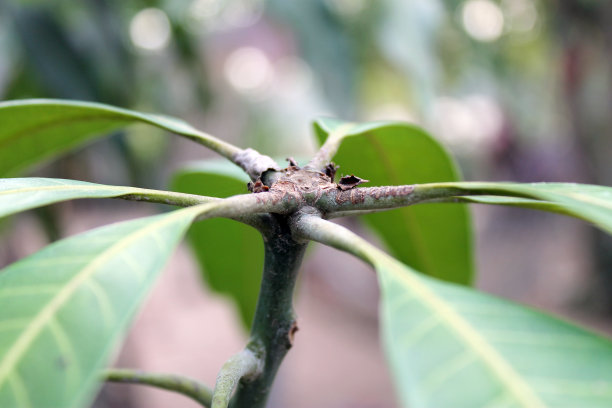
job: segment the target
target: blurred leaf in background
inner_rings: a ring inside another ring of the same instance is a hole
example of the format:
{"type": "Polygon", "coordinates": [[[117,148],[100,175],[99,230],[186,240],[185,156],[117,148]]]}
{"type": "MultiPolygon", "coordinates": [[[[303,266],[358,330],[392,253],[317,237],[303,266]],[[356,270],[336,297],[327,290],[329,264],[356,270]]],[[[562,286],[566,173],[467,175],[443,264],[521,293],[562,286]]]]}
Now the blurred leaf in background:
{"type": "MultiPolygon", "coordinates": [[[[202,223],[194,223],[188,231],[188,238],[196,258],[200,262],[202,278],[211,289],[229,296],[236,304],[244,327],[249,329],[254,315],[263,269],[263,244],[260,234],[251,227],[229,219],[212,219],[202,223]]],[[[224,160],[209,160],[191,164],[182,169],[175,175],[172,186],[175,191],[194,194],[222,197],[245,193],[248,178],[243,171],[233,164],[224,160]]]]}
{"type": "MultiPolygon", "coordinates": [[[[456,154],[466,179],[537,181],[579,181],[611,185],[612,125],[612,3],[582,0],[547,2],[539,0],[385,0],[373,3],[363,0],[319,0],[296,2],[273,0],[199,0],[118,2],[113,0],[57,1],[0,1],[0,98],[51,97],[90,99],[129,108],[176,115],[203,129],[239,145],[257,147],[272,155],[295,155],[315,149],[307,129],[312,118],[323,114],[349,120],[400,120],[418,123],[456,154]]],[[[38,175],[81,178],[104,183],[135,184],[144,187],[163,187],[173,160],[202,159],[206,153],[137,128],[95,147],[104,154],[88,152],[38,171],[38,175]]],[[[608,283],[596,286],[608,308],[612,283],[612,243],[596,234],[593,241],[597,273],[608,283]]],[[[248,308],[241,306],[244,322],[248,324],[248,308]]]]}

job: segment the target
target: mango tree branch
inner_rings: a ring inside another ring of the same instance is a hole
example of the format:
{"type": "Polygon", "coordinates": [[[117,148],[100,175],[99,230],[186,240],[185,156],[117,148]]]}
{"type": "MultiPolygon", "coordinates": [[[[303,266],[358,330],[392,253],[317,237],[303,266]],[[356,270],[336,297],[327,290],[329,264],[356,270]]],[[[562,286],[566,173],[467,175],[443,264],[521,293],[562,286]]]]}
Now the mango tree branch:
{"type": "Polygon", "coordinates": [[[184,395],[200,403],[203,407],[210,408],[212,399],[212,392],[208,387],[193,379],[187,377],[164,374],[149,373],[138,371],[123,369],[111,369],[104,372],[102,378],[107,381],[114,382],[137,384],[145,385],[176,392],[184,395]]]}
{"type": "Polygon", "coordinates": [[[415,185],[405,185],[403,186],[367,187],[357,187],[345,190],[337,188],[324,191],[316,203],[316,207],[326,214],[343,211],[359,211],[380,209],[380,210],[409,205],[424,199],[421,195],[415,194],[415,185]]]}
{"type": "Polygon", "coordinates": [[[281,192],[261,192],[263,193],[238,195],[219,200],[222,205],[205,214],[206,218],[219,217],[233,218],[242,216],[267,213],[282,214],[286,215],[295,212],[300,206],[299,197],[289,194],[284,194],[281,192]]]}
{"type": "Polygon", "coordinates": [[[261,154],[255,150],[247,147],[247,149],[236,152],[231,158],[232,161],[243,169],[254,182],[261,177],[266,171],[270,170],[279,171],[280,169],[275,161],[268,156],[261,154]]]}
{"type": "Polygon", "coordinates": [[[412,185],[372,187],[357,187],[345,190],[335,189],[325,189],[314,205],[325,214],[326,218],[335,218],[343,216],[359,215],[412,205],[419,203],[425,203],[458,202],[457,197],[468,195],[477,195],[488,194],[484,192],[470,191],[447,186],[443,184],[418,184],[412,185]]]}
{"type": "Polygon", "coordinates": [[[289,217],[270,213],[268,221],[269,230],[263,233],[265,254],[263,277],[250,337],[247,348],[259,355],[264,355],[264,363],[261,374],[249,381],[241,381],[232,402],[232,408],[260,408],[264,407],[276,373],[284,357],[292,345],[297,327],[292,305],[293,293],[298,272],[306,247],[306,243],[295,241],[292,237],[289,225],[289,217]]]}
{"type": "Polygon", "coordinates": [[[324,144],[320,148],[315,155],[304,168],[306,169],[313,170],[324,171],[326,166],[330,163],[338,150],[343,139],[354,125],[348,123],[338,127],[337,129],[330,133],[324,144]]]}
{"type": "MultiPolygon", "coordinates": [[[[120,199],[134,201],[142,201],[172,205],[183,207],[188,207],[206,203],[217,202],[222,202],[224,199],[219,198],[166,191],[143,189],[137,189],[134,193],[134,188],[130,188],[131,193],[115,197],[116,199],[120,199]]],[[[246,210],[243,214],[227,217],[254,227],[260,230],[265,227],[260,217],[255,214],[249,214],[246,210]]],[[[274,210],[274,206],[267,206],[272,199],[268,196],[259,196],[260,201],[265,205],[261,211],[251,210],[255,212],[267,212],[266,209],[274,210]]],[[[254,200],[251,198],[245,198],[245,204],[254,200]]],[[[234,199],[235,205],[240,205],[238,198],[234,199]]],[[[243,197],[251,197],[250,194],[243,197]]]]}
{"type": "MultiPolygon", "coordinates": [[[[390,207],[388,208],[376,208],[365,210],[359,210],[337,211],[327,214],[323,219],[332,219],[344,217],[352,217],[359,216],[387,211],[395,207],[390,207]]],[[[459,197],[448,197],[450,198],[431,199],[427,199],[418,201],[411,204],[405,204],[395,208],[403,207],[414,204],[420,204],[443,203],[466,203],[470,202],[459,197]]]]}
{"type": "Polygon", "coordinates": [[[242,379],[246,381],[260,374],[262,370],[263,362],[262,356],[257,356],[252,350],[246,349],[231,357],[223,366],[218,374],[215,387],[212,398],[212,408],[227,408],[232,394],[238,383],[242,379]]]}
{"type": "Polygon", "coordinates": [[[218,217],[230,218],[250,225],[262,231],[268,229],[267,222],[262,220],[260,216],[267,213],[288,214],[295,212],[300,204],[298,196],[281,192],[264,192],[256,194],[248,194],[238,195],[222,199],[168,192],[149,190],[149,193],[133,194],[117,198],[136,199],[140,201],[162,202],[168,204],[191,206],[215,203],[219,204],[197,219],[206,219],[218,217]],[[202,198],[202,203],[197,202],[202,198]]]}

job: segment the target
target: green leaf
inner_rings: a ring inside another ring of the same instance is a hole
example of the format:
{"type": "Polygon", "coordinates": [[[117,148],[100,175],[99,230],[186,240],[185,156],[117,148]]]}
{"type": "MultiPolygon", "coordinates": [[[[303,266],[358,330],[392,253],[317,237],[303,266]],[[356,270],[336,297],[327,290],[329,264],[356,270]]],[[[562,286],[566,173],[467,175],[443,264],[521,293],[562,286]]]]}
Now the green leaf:
{"type": "Polygon", "coordinates": [[[199,131],[181,120],[160,115],[146,114],[102,104],[76,101],[35,99],[6,102],[0,102],[0,171],[0,177],[16,175],[43,160],[52,158],[96,137],[107,134],[127,125],[135,123],[146,123],[189,138],[197,140],[206,145],[224,145],[220,148],[232,149],[229,145],[199,131]]]}
{"type": "Polygon", "coordinates": [[[484,195],[482,196],[469,196],[455,197],[454,200],[458,202],[462,202],[479,204],[500,205],[518,207],[553,212],[573,216],[569,213],[562,206],[546,201],[541,201],[517,197],[492,196],[484,195]]]}
{"type": "MultiPolygon", "coordinates": [[[[379,273],[382,298],[382,326],[389,359],[404,405],[412,407],[435,407],[442,406],[465,407],[483,406],[556,407],[612,407],[612,343],[608,340],[534,310],[464,288],[420,276],[406,267],[381,255],[371,257],[379,273]]],[[[612,188],[564,183],[441,183],[433,186],[461,194],[485,194],[457,198],[464,201],[526,207],[572,215],[592,222],[612,233],[612,188]]]]}
{"type": "Polygon", "coordinates": [[[7,179],[0,179],[0,217],[62,201],[86,198],[107,198],[138,193],[144,191],[138,188],[103,185],[73,180],[45,178],[11,178],[7,179]]]}
{"type": "Polygon", "coordinates": [[[418,274],[397,262],[379,254],[373,261],[378,272],[381,289],[381,314],[384,342],[396,384],[404,406],[413,408],[426,407],[523,407],[527,408],[550,407],[612,407],[612,343],[606,339],[539,312],[460,286],[439,281],[418,274]]]}
{"type": "Polygon", "coordinates": [[[0,407],[78,407],[87,403],[98,382],[98,370],[106,364],[115,346],[125,331],[128,322],[187,228],[196,216],[218,205],[214,203],[181,210],[166,214],[111,225],[59,241],[28,257],[0,271],[0,381],[0,407]]]}
{"type": "Polygon", "coordinates": [[[526,184],[514,183],[466,182],[460,183],[438,183],[422,187],[432,191],[436,189],[457,189],[456,194],[461,195],[466,194],[474,196],[462,197],[457,197],[458,200],[488,204],[509,205],[531,208],[560,213],[577,217],[593,223],[607,232],[612,233],[612,187],[567,183],[530,183],[526,184]]]}
{"type": "MultiPolygon", "coordinates": [[[[188,232],[189,241],[201,266],[202,277],[211,289],[230,296],[238,307],[241,319],[245,327],[250,327],[254,315],[263,269],[263,244],[260,234],[253,228],[229,219],[211,219],[204,225],[195,223],[188,232]]],[[[224,160],[211,160],[191,164],[176,174],[172,183],[172,189],[179,192],[222,197],[245,193],[249,178],[240,168],[224,160]]]]}
{"type": "MultiPolygon", "coordinates": [[[[329,134],[343,126],[346,134],[334,159],[340,166],[341,174],[353,174],[371,181],[369,185],[395,185],[458,180],[459,176],[455,164],[440,144],[419,128],[408,124],[389,122],[376,122],[352,125],[349,129],[343,122],[331,119],[321,119],[315,123],[315,130],[321,143],[329,134]]],[[[377,232],[395,256],[405,263],[426,274],[457,283],[467,284],[471,283],[473,272],[472,245],[469,214],[464,205],[452,206],[441,204],[431,204],[405,208],[363,216],[370,227],[377,232]]]]}
{"type": "Polygon", "coordinates": [[[297,234],[350,253],[370,264],[376,269],[381,291],[381,328],[384,345],[403,406],[412,408],[429,407],[469,408],[474,407],[516,407],[533,408],[556,407],[612,407],[612,341],[535,310],[487,295],[461,285],[442,281],[416,272],[345,228],[314,216],[304,215],[297,224],[297,234]]]}

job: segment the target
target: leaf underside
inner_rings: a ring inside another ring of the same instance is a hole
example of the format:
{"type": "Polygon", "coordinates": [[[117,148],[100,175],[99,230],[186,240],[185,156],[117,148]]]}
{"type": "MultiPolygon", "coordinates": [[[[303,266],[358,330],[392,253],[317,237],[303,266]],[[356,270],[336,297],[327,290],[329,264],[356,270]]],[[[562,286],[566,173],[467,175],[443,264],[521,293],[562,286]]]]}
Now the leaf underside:
{"type": "Polygon", "coordinates": [[[59,241],[30,256],[15,263],[0,271],[0,352],[0,407],[77,407],[87,403],[98,383],[98,371],[107,363],[112,351],[126,330],[127,324],[185,231],[199,211],[200,206],[169,213],[111,225],[59,241]]]}
{"type": "Polygon", "coordinates": [[[413,408],[424,407],[523,407],[527,408],[548,407],[612,407],[612,343],[608,340],[537,311],[458,286],[422,276],[395,261],[387,259],[376,264],[382,295],[381,319],[383,335],[389,362],[404,406],[413,408]]]}

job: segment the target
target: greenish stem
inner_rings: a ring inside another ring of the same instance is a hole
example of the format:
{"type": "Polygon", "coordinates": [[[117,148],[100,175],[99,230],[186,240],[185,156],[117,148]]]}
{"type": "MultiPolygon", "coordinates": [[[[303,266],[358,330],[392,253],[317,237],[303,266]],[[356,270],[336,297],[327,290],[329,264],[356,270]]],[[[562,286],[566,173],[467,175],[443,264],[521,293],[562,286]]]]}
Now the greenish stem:
{"type": "Polygon", "coordinates": [[[313,170],[324,171],[326,166],[330,163],[338,150],[342,141],[354,125],[349,123],[337,127],[337,129],[330,133],[324,144],[320,148],[315,155],[304,168],[313,170]]]}
{"type": "Polygon", "coordinates": [[[295,211],[299,204],[293,196],[276,192],[267,192],[256,194],[248,194],[238,195],[223,199],[211,197],[156,190],[138,189],[138,191],[116,197],[114,198],[136,201],[143,201],[187,207],[209,203],[225,203],[206,215],[206,218],[221,217],[230,218],[254,227],[261,231],[268,228],[260,215],[267,213],[287,214],[295,211]]]}
{"type": "Polygon", "coordinates": [[[257,180],[270,170],[275,171],[279,171],[280,169],[275,161],[268,156],[260,154],[256,150],[249,148],[238,152],[232,156],[232,161],[243,169],[253,181],[257,180]]]}
{"type": "MultiPolygon", "coordinates": [[[[190,126],[183,131],[176,128],[165,127],[167,130],[191,140],[212,150],[239,166],[254,180],[258,179],[267,169],[280,170],[275,161],[268,156],[263,155],[251,148],[243,149],[226,142],[204,132],[202,132],[190,126]]],[[[158,126],[160,124],[152,122],[145,116],[143,120],[158,126]]]]}
{"type": "Polygon", "coordinates": [[[246,215],[250,215],[270,213],[279,214],[290,214],[296,211],[300,204],[296,198],[289,195],[278,192],[265,192],[263,193],[238,195],[222,199],[213,203],[221,204],[214,209],[206,213],[206,218],[220,217],[233,218],[238,218],[246,215]]]}
{"type": "Polygon", "coordinates": [[[363,188],[356,187],[345,191],[338,189],[331,189],[323,191],[320,198],[316,201],[315,206],[321,211],[326,214],[331,214],[337,212],[375,210],[381,210],[410,205],[428,198],[419,193],[415,193],[415,185],[403,185],[401,186],[367,187],[363,188]]]}
{"type": "Polygon", "coordinates": [[[389,256],[353,232],[342,226],[320,218],[320,217],[305,213],[294,218],[291,226],[295,237],[301,239],[315,241],[351,254],[374,266],[380,258],[388,258],[389,256]]]}
{"type": "Polygon", "coordinates": [[[470,197],[462,197],[453,196],[444,198],[425,199],[419,200],[412,203],[398,205],[394,207],[376,208],[364,210],[335,211],[328,214],[323,218],[327,219],[332,219],[344,217],[350,217],[359,216],[387,211],[394,208],[399,208],[411,205],[422,204],[445,203],[468,203],[470,197]]]}
{"type": "Polygon", "coordinates": [[[231,357],[223,366],[218,374],[212,400],[212,408],[227,408],[232,394],[238,383],[242,378],[246,381],[259,375],[261,372],[263,361],[261,357],[256,355],[252,350],[246,349],[231,357]]]}
{"type": "Polygon", "coordinates": [[[123,369],[112,369],[104,372],[102,378],[107,381],[125,383],[138,384],[150,386],[176,392],[184,395],[200,403],[203,407],[210,408],[212,399],[212,392],[208,387],[193,379],[186,377],[166,374],[152,373],[123,369]]]}
{"type": "Polygon", "coordinates": [[[165,204],[183,207],[187,207],[220,200],[220,198],[189,194],[168,191],[145,189],[130,189],[138,191],[128,194],[119,196],[115,198],[126,200],[135,201],[142,201],[165,204]]]}
{"type": "Polygon", "coordinates": [[[422,203],[432,203],[459,202],[461,196],[494,194],[499,195],[507,195],[500,191],[489,190],[483,191],[456,188],[448,183],[434,183],[428,184],[353,188],[344,191],[337,189],[324,191],[314,205],[328,218],[334,218],[346,216],[360,215],[422,203]]]}
{"type": "Polygon", "coordinates": [[[297,327],[292,302],[297,273],[303,257],[307,244],[303,242],[298,242],[293,239],[289,224],[289,217],[273,214],[269,214],[269,230],[263,233],[265,254],[264,268],[260,293],[251,332],[251,336],[247,348],[263,356],[264,360],[263,369],[260,375],[249,381],[241,381],[231,404],[231,408],[260,408],[264,407],[276,373],[285,355],[292,346],[297,327]]]}

